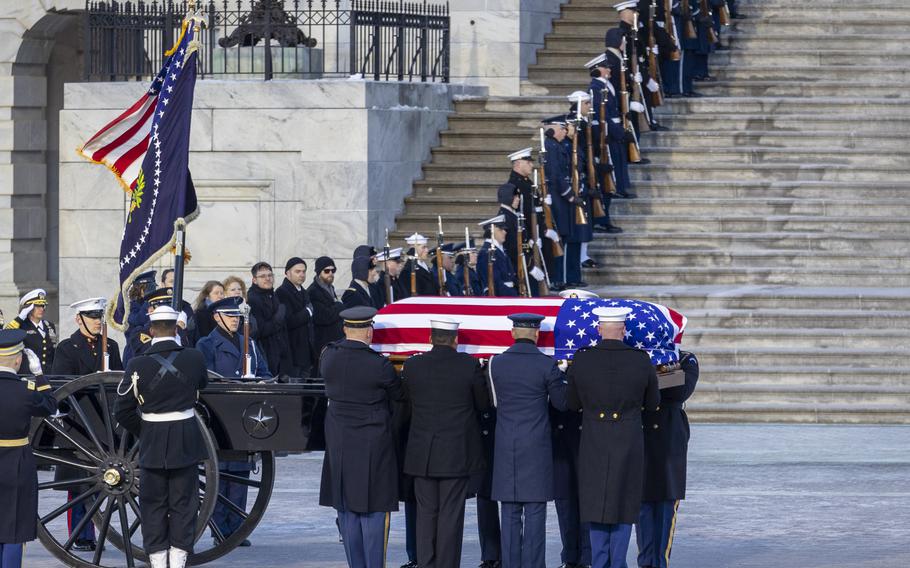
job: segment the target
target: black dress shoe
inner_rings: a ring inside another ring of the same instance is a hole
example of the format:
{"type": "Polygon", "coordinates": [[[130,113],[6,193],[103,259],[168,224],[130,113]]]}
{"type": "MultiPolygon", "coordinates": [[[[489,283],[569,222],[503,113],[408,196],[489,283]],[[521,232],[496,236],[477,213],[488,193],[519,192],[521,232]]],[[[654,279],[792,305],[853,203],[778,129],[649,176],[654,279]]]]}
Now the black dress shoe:
{"type": "Polygon", "coordinates": [[[486,560],[487,561],[482,561],[478,568],[499,568],[501,567],[501,563],[500,561],[496,561],[486,560]]]}
{"type": "Polygon", "coordinates": [[[594,225],[593,229],[592,227],[593,232],[598,233],[608,233],[609,231],[607,226],[601,225],[594,225]]]}
{"type": "Polygon", "coordinates": [[[715,49],[718,51],[726,51],[731,49],[729,46],[721,44],[718,44],[715,49]]]}
{"type": "Polygon", "coordinates": [[[418,568],[418,565],[416,561],[412,560],[400,566],[402,567],[399,568],[418,568]]]}
{"type": "Polygon", "coordinates": [[[588,283],[587,283],[583,281],[579,281],[579,282],[572,283],[568,283],[566,286],[569,288],[583,288],[588,286],[588,283]]]}
{"type": "Polygon", "coordinates": [[[739,19],[737,20],[747,19],[747,16],[742,14],[737,14],[732,16],[731,15],[732,19],[739,19]]]}
{"type": "Polygon", "coordinates": [[[672,99],[684,97],[682,93],[669,93],[665,95],[666,97],[672,99]]]}
{"type": "Polygon", "coordinates": [[[77,551],[84,552],[90,552],[96,550],[96,545],[95,541],[86,539],[78,539],[73,543],[72,549],[77,551]]]}
{"type": "Polygon", "coordinates": [[[621,193],[617,192],[614,196],[614,198],[625,199],[633,199],[637,198],[637,194],[631,193],[621,193]]]}
{"type": "Polygon", "coordinates": [[[615,234],[622,233],[623,229],[617,226],[610,224],[612,225],[608,225],[607,230],[608,233],[615,234]]]}
{"type": "Polygon", "coordinates": [[[247,539],[245,539],[239,543],[238,546],[241,547],[249,547],[251,546],[251,542],[247,539]]]}
{"type": "Polygon", "coordinates": [[[658,124],[656,124],[651,126],[652,131],[668,131],[670,130],[668,127],[658,124]]]}
{"type": "Polygon", "coordinates": [[[641,158],[639,162],[633,162],[630,164],[635,165],[641,165],[650,164],[652,160],[645,158],[641,158]]]}
{"type": "Polygon", "coordinates": [[[699,81],[708,82],[713,82],[717,81],[717,78],[713,76],[708,75],[698,79],[699,81]]]}
{"type": "Polygon", "coordinates": [[[683,94],[682,96],[686,98],[700,98],[704,96],[704,95],[698,92],[694,91],[690,91],[683,94]]]}
{"type": "Polygon", "coordinates": [[[549,287],[551,291],[553,291],[558,292],[563,290],[566,289],[566,283],[552,282],[549,287]]]}
{"type": "Polygon", "coordinates": [[[581,266],[585,268],[596,268],[599,266],[598,265],[593,259],[589,258],[581,263],[581,266]]]}

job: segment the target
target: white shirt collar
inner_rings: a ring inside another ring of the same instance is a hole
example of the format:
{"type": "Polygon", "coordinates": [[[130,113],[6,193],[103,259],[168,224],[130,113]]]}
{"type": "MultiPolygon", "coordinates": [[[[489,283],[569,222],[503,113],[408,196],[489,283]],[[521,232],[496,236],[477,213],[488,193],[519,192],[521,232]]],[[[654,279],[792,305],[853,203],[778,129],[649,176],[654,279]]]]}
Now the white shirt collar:
{"type": "Polygon", "coordinates": [[[171,341],[176,342],[179,346],[181,343],[179,336],[175,337],[154,337],[151,341],[151,345],[155,345],[155,344],[167,341],[171,341]]]}
{"type": "Polygon", "coordinates": [[[11,368],[3,366],[0,366],[0,372],[5,372],[15,374],[13,375],[18,374],[18,370],[15,370],[11,368]]]}

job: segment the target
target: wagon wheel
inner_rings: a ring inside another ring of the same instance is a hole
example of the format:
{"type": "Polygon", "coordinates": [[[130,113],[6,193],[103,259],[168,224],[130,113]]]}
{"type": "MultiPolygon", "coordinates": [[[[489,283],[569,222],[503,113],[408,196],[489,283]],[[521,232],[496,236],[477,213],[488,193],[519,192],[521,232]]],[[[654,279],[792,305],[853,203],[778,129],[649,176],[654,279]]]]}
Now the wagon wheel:
{"type": "MultiPolygon", "coordinates": [[[[113,410],[117,386],[123,376],[122,371],[91,374],[74,380],[54,391],[59,411],[52,417],[34,420],[31,433],[33,453],[39,465],[53,465],[57,471],[66,468],[85,477],[74,477],[72,473],[64,474],[64,479],[39,480],[38,536],[44,546],[66,565],[81,568],[108,566],[133,566],[147,558],[141,547],[141,519],[138,501],[139,470],[137,466],[138,443],[136,439],[114,423],[113,410]],[[92,552],[74,551],[75,537],[92,520],[98,547],[92,552]],[[84,505],[86,513],[73,527],[73,536],[69,532],[66,520],[77,503],[84,505]]],[[[197,527],[197,539],[204,533],[215,504],[218,483],[217,452],[212,434],[199,418],[208,457],[200,465],[200,485],[211,489],[202,492],[197,527]]]]}

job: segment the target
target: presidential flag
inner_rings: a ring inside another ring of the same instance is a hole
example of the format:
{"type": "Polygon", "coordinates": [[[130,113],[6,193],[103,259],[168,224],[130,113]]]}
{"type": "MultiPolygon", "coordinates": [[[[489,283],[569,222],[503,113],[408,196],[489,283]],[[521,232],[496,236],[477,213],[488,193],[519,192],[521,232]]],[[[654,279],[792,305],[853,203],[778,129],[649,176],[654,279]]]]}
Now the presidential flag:
{"type": "Polygon", "coordinates": [[[178,43],[169,51],[163,67],[141,99],[117,119],[103,128],[84,145],[81,152],[95,161],[107,164],[130,191],[130,200],[121,242],[119,261],[120,288],[115,301],[109,303],[108,319],[117,329],[123,329],[126,314],[129,310],[129,290],[135,277],[148,269],[160,258],[171,251],[175,243],[177,225],[191,221],[198,213],[196,196],[188,168],[190,125],[196,76],[198,40],[200,17],[193,14],[185,19],[178,43]],[[139,168],[133,168],[140,154],[139,168]]]}
{"type": "Polygon", "coordinates": [[[374,319],[373,349],[388,355],[405,356],[430,350],[430,320],[440,318],[459,321],[458,350],[483,359],[504,351],[514,343],[511,335],[512,323],[506,316],[516,313],[534,313],[544,316],[537,346],[546,354],[561,359],[571,359],[579,348],[591,346],[598,341],[596,317],[591,312],[596,307],[630,307],[632,311],[627,321],[626,344],[647,352],[655,365],[675,363],[679,360],[678,346],[684,333],[686,318],[680,313],[665,306],[639,300],[612,298],[577,299],[549,298],[504,298],[416,296],[395,302],[381,309],[374,319]]]}

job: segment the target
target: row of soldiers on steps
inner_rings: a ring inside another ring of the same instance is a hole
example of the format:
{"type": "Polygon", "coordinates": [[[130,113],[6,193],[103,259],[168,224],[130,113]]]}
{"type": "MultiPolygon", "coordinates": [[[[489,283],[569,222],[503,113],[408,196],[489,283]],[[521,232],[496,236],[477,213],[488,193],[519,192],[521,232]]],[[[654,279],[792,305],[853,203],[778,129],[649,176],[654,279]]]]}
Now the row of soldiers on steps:
{"type": "MultiPolygon", "coordinates": [[[[427,248],[428,237],[415,233],[405,240],[411,248],[407,259],[396,248],[386,263],[392,286],[379,284],[371,301],[362,303],[380,308],[391,293],[397,299],[414,295],[438,295],[541,296],[557,290],[586,287],[581,268],[598,268],[587,249],[596,232],[619,234],[623,230],[611,222],[610,206],[613,199],[635,199],[628,165],[650,163],[642,154],[639,140],[643,132],[668,130],[658,122],[654,109],[662,104],[663,98],[702,97],[693,87],[694,81],[714,81],[708,71],[708,55],[720,47],[720,31],[735,15],[735,2],[728,0],[626,0],[615,4],[621,22],[605,34],[605,51],[585,64],[592,78],[587,88],[568,94],[568,112],[541,120],[537,163],[530,147],[509,154],[512,170],[507,181],[497,189],[498,215],[481,223],[486,241],[476,250],[466,227],[464,243],[441,245],[442,223],[440,218],[438,251],[427,248]]],[[[385,261],[385,255],[361,250],[361,254],[385,261]]],[[[355,274],[363,271],[365,264],[358,265],[355,257],[355,274]]]]}

